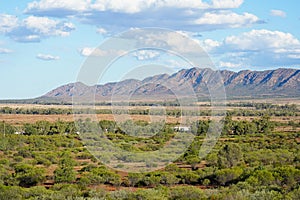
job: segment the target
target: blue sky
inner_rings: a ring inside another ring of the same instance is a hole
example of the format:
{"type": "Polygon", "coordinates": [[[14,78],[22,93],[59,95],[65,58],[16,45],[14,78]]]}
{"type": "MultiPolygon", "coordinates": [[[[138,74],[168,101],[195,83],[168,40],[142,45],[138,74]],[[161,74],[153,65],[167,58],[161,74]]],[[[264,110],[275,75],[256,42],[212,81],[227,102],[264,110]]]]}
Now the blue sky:
{"type": "MultiPolygon", "coordinates": [[[[298,1],[294,0],[279,1],[263,0],[163,0],[63,0],[42,0],[38,1],[28,0],[19,1],[15,0],[6,1],[0,0],[0,70],[1,74],[0,89],[0,99],[30,98],[40,96],[60,85],[76,81],[77,75],[82,65],[95,48],[111,36],[132,28],[154,27],[165,28],[180,32],[197,42],[209,55],[217,68],[237,71],[245,69],[258,70],[273,69],[281,67],[300,68],[300,15],[298,11],[298,1]]],[[[136,52],[132,58],[140,61],[169,59],[165,57],[160,57],[156,52],[136,52]]],[[[118,69],[109,72],[101,82],[105,82],[118,80],[118,69]]],[[[175,60],[167,64],[176,69],[183,67],[175,60]]],[[[126,64],[133,64],[129,60],[126,64]]]]}

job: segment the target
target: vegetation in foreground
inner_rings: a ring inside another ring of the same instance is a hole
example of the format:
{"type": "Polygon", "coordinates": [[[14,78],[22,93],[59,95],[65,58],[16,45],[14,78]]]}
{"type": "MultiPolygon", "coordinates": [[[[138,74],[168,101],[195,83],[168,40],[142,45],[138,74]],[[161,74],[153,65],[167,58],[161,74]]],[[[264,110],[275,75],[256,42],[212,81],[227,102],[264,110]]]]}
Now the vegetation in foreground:
{"type": "MultiPolygon", "coordinates": [[[[299,122],[291,121],[287,123],[271,122],[268,115],[249,121],[233,121],[230,115],[225,118],[225,124],[222,135],[212,152],[202,161],[198,159],[198,153],[210,121],[196,121],[191,130],[196,139],[183,156],[174,163],[169,165],[164,169],[149,173],[125,173],[107,168],[91,155],[84,147],[77,133],[82,131],[75,127],[74,123],[58,121],[54,123],[43,121],[32,124],[21,124],[14,126],[4,123],[0,123],[0,199],[150,199],[300,199],[300,141],[299,122]]],[[[93,122],[87,121],[92,126],[96,124],[107,130],[106,136],[121,148],[131,151],[152,151],[158,149],[174,134],[172,128],[175,124],[166,124],[157,137],[142,139],[127,135],[118,129],[115,123],[108,121],[93,122]]],[[[138,123],[146,126],[148,122],[126,122],[129,123],[138,123]]]]}

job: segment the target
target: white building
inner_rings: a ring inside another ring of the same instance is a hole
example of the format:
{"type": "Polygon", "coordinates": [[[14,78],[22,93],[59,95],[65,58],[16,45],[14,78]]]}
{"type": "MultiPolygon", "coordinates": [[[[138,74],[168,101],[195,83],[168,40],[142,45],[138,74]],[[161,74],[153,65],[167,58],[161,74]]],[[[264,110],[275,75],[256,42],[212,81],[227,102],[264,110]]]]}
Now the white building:
{"type": "Polygon", "coordinates": [[[191,128],[188,126],[176,126],[175,128],[174,126],[174,131],[181,132],[187,132],[191,131],[191,128]]]}

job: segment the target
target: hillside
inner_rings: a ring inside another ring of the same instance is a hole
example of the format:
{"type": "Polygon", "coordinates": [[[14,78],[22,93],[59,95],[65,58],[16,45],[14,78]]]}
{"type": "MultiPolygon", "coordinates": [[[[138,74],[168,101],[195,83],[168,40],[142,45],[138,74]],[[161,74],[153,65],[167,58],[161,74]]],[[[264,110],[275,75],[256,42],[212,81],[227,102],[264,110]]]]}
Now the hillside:
{"type": "Polygon", "coordinates": [[[124,97],[131,96],[131,99],[145,99],[149,100],[162,99],[170,99],[174,98],[174,93],[179,92],[184,95],[184,91],[187,91],[186,87],[191,86],[197,95],[199,99],[204,99],[209,97],[208,85],[215,87],[214,82],[220,74],[226,92],[227,98],[234,99],[278,97],[300,97],[300,69],[286,69],[282,68],[274,70],[260,71],[256,71],[244,70],[239,72],[227,71],[229,70],[214,71],[210,69],[190,68],[192,69],[184,69],[170,75],[164,74],[154,76],[139,80],[131,79],[113,83],[108,83],[103,85],[89,86],[85,85],[82,83],[72,83],[56,88],[40,98],[45,99],[52,99],[69,102],[74,95],[81,97],[84,100],[95,93],[96,101],[102,101],[110,99],[113,94],[114,99],[124,99],[124,97]]]}

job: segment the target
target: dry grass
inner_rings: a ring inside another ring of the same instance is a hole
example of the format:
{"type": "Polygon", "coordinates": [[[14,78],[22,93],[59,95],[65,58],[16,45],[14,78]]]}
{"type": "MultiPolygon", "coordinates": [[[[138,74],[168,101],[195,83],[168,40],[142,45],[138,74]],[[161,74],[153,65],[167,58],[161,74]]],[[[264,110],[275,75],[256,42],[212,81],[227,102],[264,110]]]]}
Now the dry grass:
{"type": "MultiPolygon", "coordinates": [[[[160,116],[138,115],[129,115],[131,116],[123,115],[101,114],[96,114],[97,120],[123,121],[131,119],[136,121],[141,120],[151,122],[164,120],[168,123],[183,123],[187,120],[192,121],[199,120],[207,120],[213,118],[208,116],[190,117],[186,117],[160,116]]],[[[54,122],[58,120],[65,121],[74,121],[74,115],[60,114],[62,115],[28,115],[4,114],[0,114],[0,121],[4,121],[11,124],[16,125],[20,125],[26,123],[34,123],[38,121],[45,120],[45,121],[54,122]]],[[[49,105],[27,104],[0,104],[0,108],[3,107],[17,108],[30,109],[34,108],[41,109],[55,108],[68,109],[72,109],[72,105],[49,105]]],[[[230,103],[249,102],[262,103],[285,104],[295,104],[300,106],[300,99],[263,99],[259,100],[237,100],[227,101],[230,103]]],[[[272,117],[272,121],[283,122],[293,121],[296,122],[300,122],[300,117],[272,117]]],[[[114,106],[114,109],[118,110],[137,109],[148,109],[152,110],[150,106],[114,106]]],[[[210,102],[199,102],[202,106],[197,107],[201,110],[209,110],[212,108],[208,106],[203,106],[210,102]]],[[[233,117],[234,120],[252,120],[257,117],[233,117]]],[[[98,110],[103,109],[111,110],[113,108],[110,106],[97,106],[94,108],[98,110]]],[[[194,107],[167,107],[164,109],[194,109],[194,107]]],[[[96,116],[88,115],[76,115],[76,119],[81,118],[93,118],[96,116]]],[[[235,107],[218,107],[218,109],[224,109],[228,110],[235,109],[235,107]]],[[[242,108],[245,109],[253,109],[251,108],[242,108]]],[[[90,106],[85,106],[90,108],[90,106]]]]}
{"type": "MultiPolygon", "coordinates": [[[[76,116],[76,119],[82,119],[98,117],[97,118],[98,121],[102,120],[119,121],[124,121],[132,119],[132,120],[137,121],[139,120],[151,122],[157,121],[161,121],[165,120],[168,123],[183,123],[187,120],[191,121],[202,120],[206,120],[218,117],[201,116],[197,117],[194,116],[190,117],[179,117],[165,116],[167,117],[159,116],[154,116],[144,115],[123,115],[101,114],[97,114],[96,116],[90,115],[80,115],[76,116]]],[[[45,120],[45,121],[54,122],[59,120],[63,121],[67,121],[71,122],[75,119],[73,115],[68,115],[64,114],[60,115],[34,115],[12,114],[0,114],[0,121],[3,121],[13,125],[20,125],[26,123],[36,123],[34,122],[45,120]]],[[[293,121],[297,123],[300,122],[300,115],[295,117],[272,117],[271,120],[278,122],[286,122],[293,121]]],[[[259,117],[233,117],[233,120],[245,120],[250,121],[259,117]]]]}

